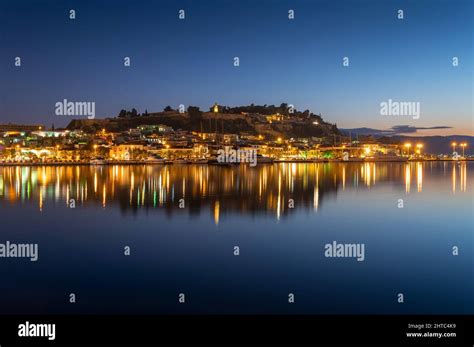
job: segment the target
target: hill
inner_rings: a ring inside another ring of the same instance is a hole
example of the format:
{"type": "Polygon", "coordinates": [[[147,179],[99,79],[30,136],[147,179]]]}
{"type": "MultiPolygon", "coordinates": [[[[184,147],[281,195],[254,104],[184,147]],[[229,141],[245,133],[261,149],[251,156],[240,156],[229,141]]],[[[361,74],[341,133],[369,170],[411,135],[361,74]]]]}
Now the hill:
{"type": "Polygon", "coordinates": [[[234,107],[220,106],[211,112],[202,112],[198,107],[190,106],[186,112],[181,113],[168,107],[162,112],[146,113],[139,115],[136,111],[132,112],[121,110],[118,117],[102,119],[76,119],[71,121],[67,127],[68,130],[81,130],[92,133],[103,129],[114,132],[120,132],[143,125],[156,125],[161,124],[169,126],[176,130],[180,129],[188,131],[195,131],[209,133],[226,133],[262,135],[271,138],[282,137],[286,138],[311,137],[329,137],[335,135],[341,135],[336,125],[324,121],[320,115],[316,115],[306,110],[302,112],[295,110],[291,111],[285,103],[278,107],[265,105],[261,106],[255,105],[234,107]]]}

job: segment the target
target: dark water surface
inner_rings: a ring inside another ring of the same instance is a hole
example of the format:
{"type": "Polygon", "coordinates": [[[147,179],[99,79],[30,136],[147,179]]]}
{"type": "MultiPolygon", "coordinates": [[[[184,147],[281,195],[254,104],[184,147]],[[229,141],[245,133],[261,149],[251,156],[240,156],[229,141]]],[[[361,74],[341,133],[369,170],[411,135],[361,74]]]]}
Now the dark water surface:
{"type": "Polygon", "coordinates": [[[20,258],[0,258],[0,313],[310,313],[315,314],[338,313],[474,313],[473,196],[474,163],[427,162],[423,163],[341,163],[279,164],[227,167],[201,165],[18,167],[0,167],[0,242],[39,243],[39,259],[35,262],[20,258]],[[324,256],[324,245],[335,241],[342,243],[364,243],[366,260],[359,262],[353,258],[328,258],[324,256]],[[178,304],[178,293],[186,293],[186,304],[178,304]],[[295,293],[295,304],[288,304],[288,293],[295,293]],[[404,293],[405,303],[397,303],[397,293],[404,293]],[[69,304],[69,293],[75,293],[77,303],[69,304]],[[124,256],[124,246],[131,246],[131,256],[124,256]],[[452,256],[453,245],[459,247],[459,256],[452,256]],[[234,246],[240,246],[240,256],[234,256],[234,246]],[[75,209],[67,207],[71,199],[75,200],[75,209]],[[398,208],[399,199],[403,199],[404,208],[398,208]]]}

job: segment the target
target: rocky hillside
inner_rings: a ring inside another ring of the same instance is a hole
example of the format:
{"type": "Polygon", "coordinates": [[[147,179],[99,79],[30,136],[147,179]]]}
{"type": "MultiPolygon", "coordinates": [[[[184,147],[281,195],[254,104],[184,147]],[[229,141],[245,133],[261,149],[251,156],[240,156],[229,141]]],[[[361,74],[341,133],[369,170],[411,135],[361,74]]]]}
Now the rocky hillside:
{"type": "Polygon", "coordinates": [[[307,110],[303,112],[295,111],[291,112],[283,103],[280,107],[270,106],[242,106],[235,108],[220,106],[218,110],[211,112],[202,112],[196,107],[191,106],[183,113],[170,109],[162,112],[146,113],[141,115],[122,110],[119,117],[93,120],[85,119],[71,121],[67,127],[70,131],[80,129],[87,132],[95,132],[102,129],[115,132],[123,131],[143,125],[153,125],[162,124],[173,127],[174,130],[180,129],[188,131],[247,134],[262,134],[269,138],[284,137],[326,137],[341,134],[335,124],[325,122],[320,115],[315,115],[307,110]]]}

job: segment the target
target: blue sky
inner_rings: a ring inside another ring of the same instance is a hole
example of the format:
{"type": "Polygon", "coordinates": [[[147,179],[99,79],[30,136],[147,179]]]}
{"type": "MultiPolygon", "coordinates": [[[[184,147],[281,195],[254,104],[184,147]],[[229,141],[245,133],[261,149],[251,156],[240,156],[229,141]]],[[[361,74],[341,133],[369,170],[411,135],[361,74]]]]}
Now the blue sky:
{"type": "Polygon", "coordinates": [[[473,2],[468,0],[418,1],[282,1],[276,0],[232,1],[222,0],[178,1],[105,1],[95,0],[67,1],[1,0],[0,8],[0,123],[10,122],[66,125],[71,117],[54,115],[54,105],[65,98],[71,101],[95,101],[97,117],[115,116],[121,108],[158,111],[167,105],[198,105],[204,110],[215,102],[227,105],[291,103],[298,109],[309,109],[342,128],[363,127],[386,129],[396,125],[408,125],[417,127],[448,126],[453,128],[423,132],[437,134],[473,134],[473,2]],[[380,103],[388,100],[421,102],[421,116],[418,121],[406,116],[380,116],[380,103]],[[178,9],[186,10],[186,20],[178,20],[178,9]],[[124,56],[131,57],[131,68],[123,67],[124,56]],[[73,22],[68,17],[70,8],[76,10],[76,18],[73,22]],[[22,67],[13,66],[16,55],[22,58],[22,67]],[[344,55],[350,58],[350,67],[341,66],[344,55]],[[288,9],[295,10],[295,20],[288,20],[288,9]],[[459,67],[452,67],[452,56],[459,57],[459,67]],[[234,56],[240,57],[240,67],[233,67],[234,56]],[[405,18],[397,19],[397,9],[403,9],[405,18]]]}

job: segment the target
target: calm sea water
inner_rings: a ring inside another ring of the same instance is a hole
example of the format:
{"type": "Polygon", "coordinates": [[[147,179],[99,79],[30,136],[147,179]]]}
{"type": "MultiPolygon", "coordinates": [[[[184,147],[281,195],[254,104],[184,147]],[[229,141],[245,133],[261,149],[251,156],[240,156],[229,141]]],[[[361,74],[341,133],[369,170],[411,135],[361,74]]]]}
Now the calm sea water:
{"type": "Polygon", "coordinates": [[[0,167],[0,242],[39,243],[39,258],[36,263],[26,259],[0,258],[0,313],[143,313],[168,314],[191,313],[285,313],[311,314],[354,313],[390,313],[455,314],[474,313],[473,238],[473,182],[474,163],[420,163],[284,164],[226,167],[199,165],[126,166],[0,167]],[[342,243],[364,243],[366,260],[359,262],[352,258],[328,258],[324,256],[324,245],[335,241],[342,243]],[[178,304],[178,293],[186,293],[186,304],[178,304]],[[397,293],[404,293],[405,303],[397,303],[397,293]],[[69,304],[69,293],[76,294],[76,304],[69,304]],[[295,294],[295,304],[288,304],[288,293],[295,294]],[[459,247],[459,256],[452,256],[453,245],[459,247]],[[131,256],[124,256],[125,246],[130,246],[131,256]],[[234,256],[234,246],[240,247],[240,255],[234,256]],[[399,199],[403,199],[404,208],[398,208],[399,199]],[[75,200],[75,208],[70,208],[71,199],[75,200]]]}

